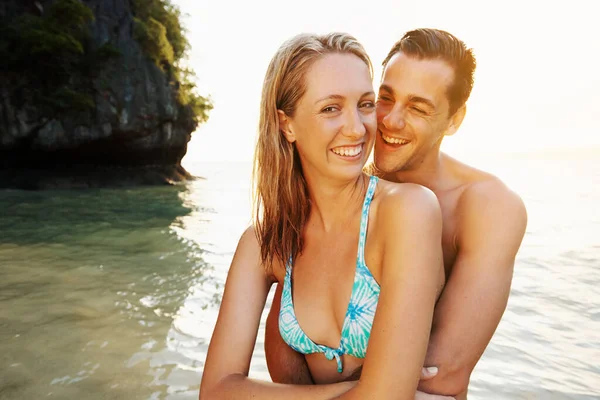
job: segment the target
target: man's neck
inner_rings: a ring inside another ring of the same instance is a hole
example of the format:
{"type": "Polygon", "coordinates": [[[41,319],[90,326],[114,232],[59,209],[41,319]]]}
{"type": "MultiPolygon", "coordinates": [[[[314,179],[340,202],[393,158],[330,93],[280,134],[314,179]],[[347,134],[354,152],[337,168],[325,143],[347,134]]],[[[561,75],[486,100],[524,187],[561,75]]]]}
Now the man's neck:
{"type": "Polygon", "coordinates": [[[435,192],[445,189],[448,185],[449,178],[447,168],[445,168],[446,160],[447,156],[444,154],[438,151],[430,157],[425,159],[422,163],[415,167],[404,170],[400,170],[392,174],[393,180],[398,182],[402,182],[419,184],[428,188],[435,192]]]}

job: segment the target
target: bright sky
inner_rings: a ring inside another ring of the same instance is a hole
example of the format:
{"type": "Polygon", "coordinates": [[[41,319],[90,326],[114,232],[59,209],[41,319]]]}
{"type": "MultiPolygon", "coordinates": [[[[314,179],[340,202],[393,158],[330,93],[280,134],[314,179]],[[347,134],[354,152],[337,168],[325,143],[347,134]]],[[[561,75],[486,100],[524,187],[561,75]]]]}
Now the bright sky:
{"type": "Polygon", "coordinates": [[[355,36],[366,48],[376,67],[375,88],[379,85],[380,65],[390,47],[408,30],[420,27],[440,28],[451,32],[473,48],[478,62],[474,89],[468,104],[467,118],[456,135],[445,140],[444,149],[452,153],[492,151],[512,152],[554,150],[600,147],[600,26],[597,22],[596,1],[510,0],[492,2],[476,0],[391,1],[323,0],[284,1],[280,0],[226,1],[172,0],[187,15],[184,19],[191,45],[190,64],[196,71],[201,94],[211,96],[215,106],[209,122],[196,131],[190,144],[187,158],[191,161],[246,161],[252,158],[256,133],[261,85],[270,58],[283,41],[300,32],[316,32],[345,31],[355,36]]]}

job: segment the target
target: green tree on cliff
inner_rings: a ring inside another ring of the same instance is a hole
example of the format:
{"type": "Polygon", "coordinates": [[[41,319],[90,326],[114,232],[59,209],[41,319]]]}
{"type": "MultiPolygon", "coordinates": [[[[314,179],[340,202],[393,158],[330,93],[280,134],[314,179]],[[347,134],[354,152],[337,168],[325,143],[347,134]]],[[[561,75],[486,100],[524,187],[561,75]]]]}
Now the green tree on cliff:
{"type": "Polygon", "coordinates": [[[175,81],[179,83],[178,98],[179,102],[192,108],[196,122],[205,122],[208,118],[208,114],[212,107],[210,100],[199,95],[196,91],[196,87],[193,81],[195,76],[192,70],[181,66],[182,62],[186,57],[190,46],[185,36],[185,31],[181,24],[181,11],[168,0],[131,0],[132,8],[135,14],[134,36],[141,45],[147,55],[175,81]]]}
{"type": "Polygon", "coordinates": [[[66,109],[90,109],[95,105],[89,95],[76,91],[68,85],[69,76],[78,68],[84,53],[85,26],[94,18],[90,9],[77,0],[59,0],[52,5],[43,16],[24,14],[8,24],[2,24],[0,31],[0,57],[7,71],[13,71],[18,79],[33,79],[37,81],[32,96],[37,103],[48,108],[49,114],[66,109]]]}
{"type": "MultiPolygon", "coordinates": [[[[21,86],[28,88],[35,103],[45,108],[48,116],[63,112],[92,110],[95,105],[89,89],[75,83],[84,81],[89,73],[89,67],[98,68],[100,63],[120,55],[119,51],[110,45],[103,45],[92,53],[86,48],[87,26],[95,18],[92,12],[81,0],[56,0],[39,16],[25,13],[11,21],[0,21],[0,58],[3,70],[18,80],[23,81],[21,86]]],[[[178,103],[190,107],[196,123],[205,122],[212,107],[210,100],[199,95],[193,80],[193,73],[179,66],[190,48],[180,21],[181,12],[167,0],[130,0],[135,17],[134,35],[147,56],[163,69],[176,88],[178,103]]]]}

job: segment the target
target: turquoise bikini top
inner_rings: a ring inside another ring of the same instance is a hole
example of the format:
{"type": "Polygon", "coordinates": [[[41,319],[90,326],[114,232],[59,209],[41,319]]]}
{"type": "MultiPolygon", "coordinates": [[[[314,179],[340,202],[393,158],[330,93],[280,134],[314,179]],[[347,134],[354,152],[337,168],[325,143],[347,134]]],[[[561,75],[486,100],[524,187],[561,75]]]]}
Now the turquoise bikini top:
{"type": "Polygon", "coordinates": [[[359,241],[355,275],[351,296],[346,313],[342,329],[340,345],[337,349],[314,343],[305,333],[299,325],[293,306],[291,277],[292,271],[292,259],[287,262],[279,318],[279,325],[280,333],[285,342],[296,351],[303,354],[323,353],[328,360],[336,359],[338,372],[342,372],[343,368],[340,356],[346,354],[359,358],[365,357],[367,347],[380,292],[380,287],[365,264],[364,253],[370,204],[378,181],[377,177],[371,176],[367,192],[363,203],[359,237],[359,241]]]}

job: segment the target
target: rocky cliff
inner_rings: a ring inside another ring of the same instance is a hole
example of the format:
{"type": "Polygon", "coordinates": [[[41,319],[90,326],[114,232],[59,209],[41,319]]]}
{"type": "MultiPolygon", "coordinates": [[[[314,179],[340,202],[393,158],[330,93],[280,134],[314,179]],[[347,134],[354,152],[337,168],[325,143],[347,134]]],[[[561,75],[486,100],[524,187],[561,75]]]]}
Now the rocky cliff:
{"type": "Polygon", "coordinates": [[[181,41],[181,29],[176,33],[178,13],[167,0],[0,0],[0,131],[0,187],[38,188],[172,182],[190,177],[180,165],[192,133],[206,118],[211,106],[209,101],[193,92],[193,86],[185,77],[186,72],[177,68],[177,59],[183,57],[187,43],[181,41]],[[171,19],[161,23],[160,16],[171,19]],[[151,5],[156,15],[149,15],[151,5]]]}

